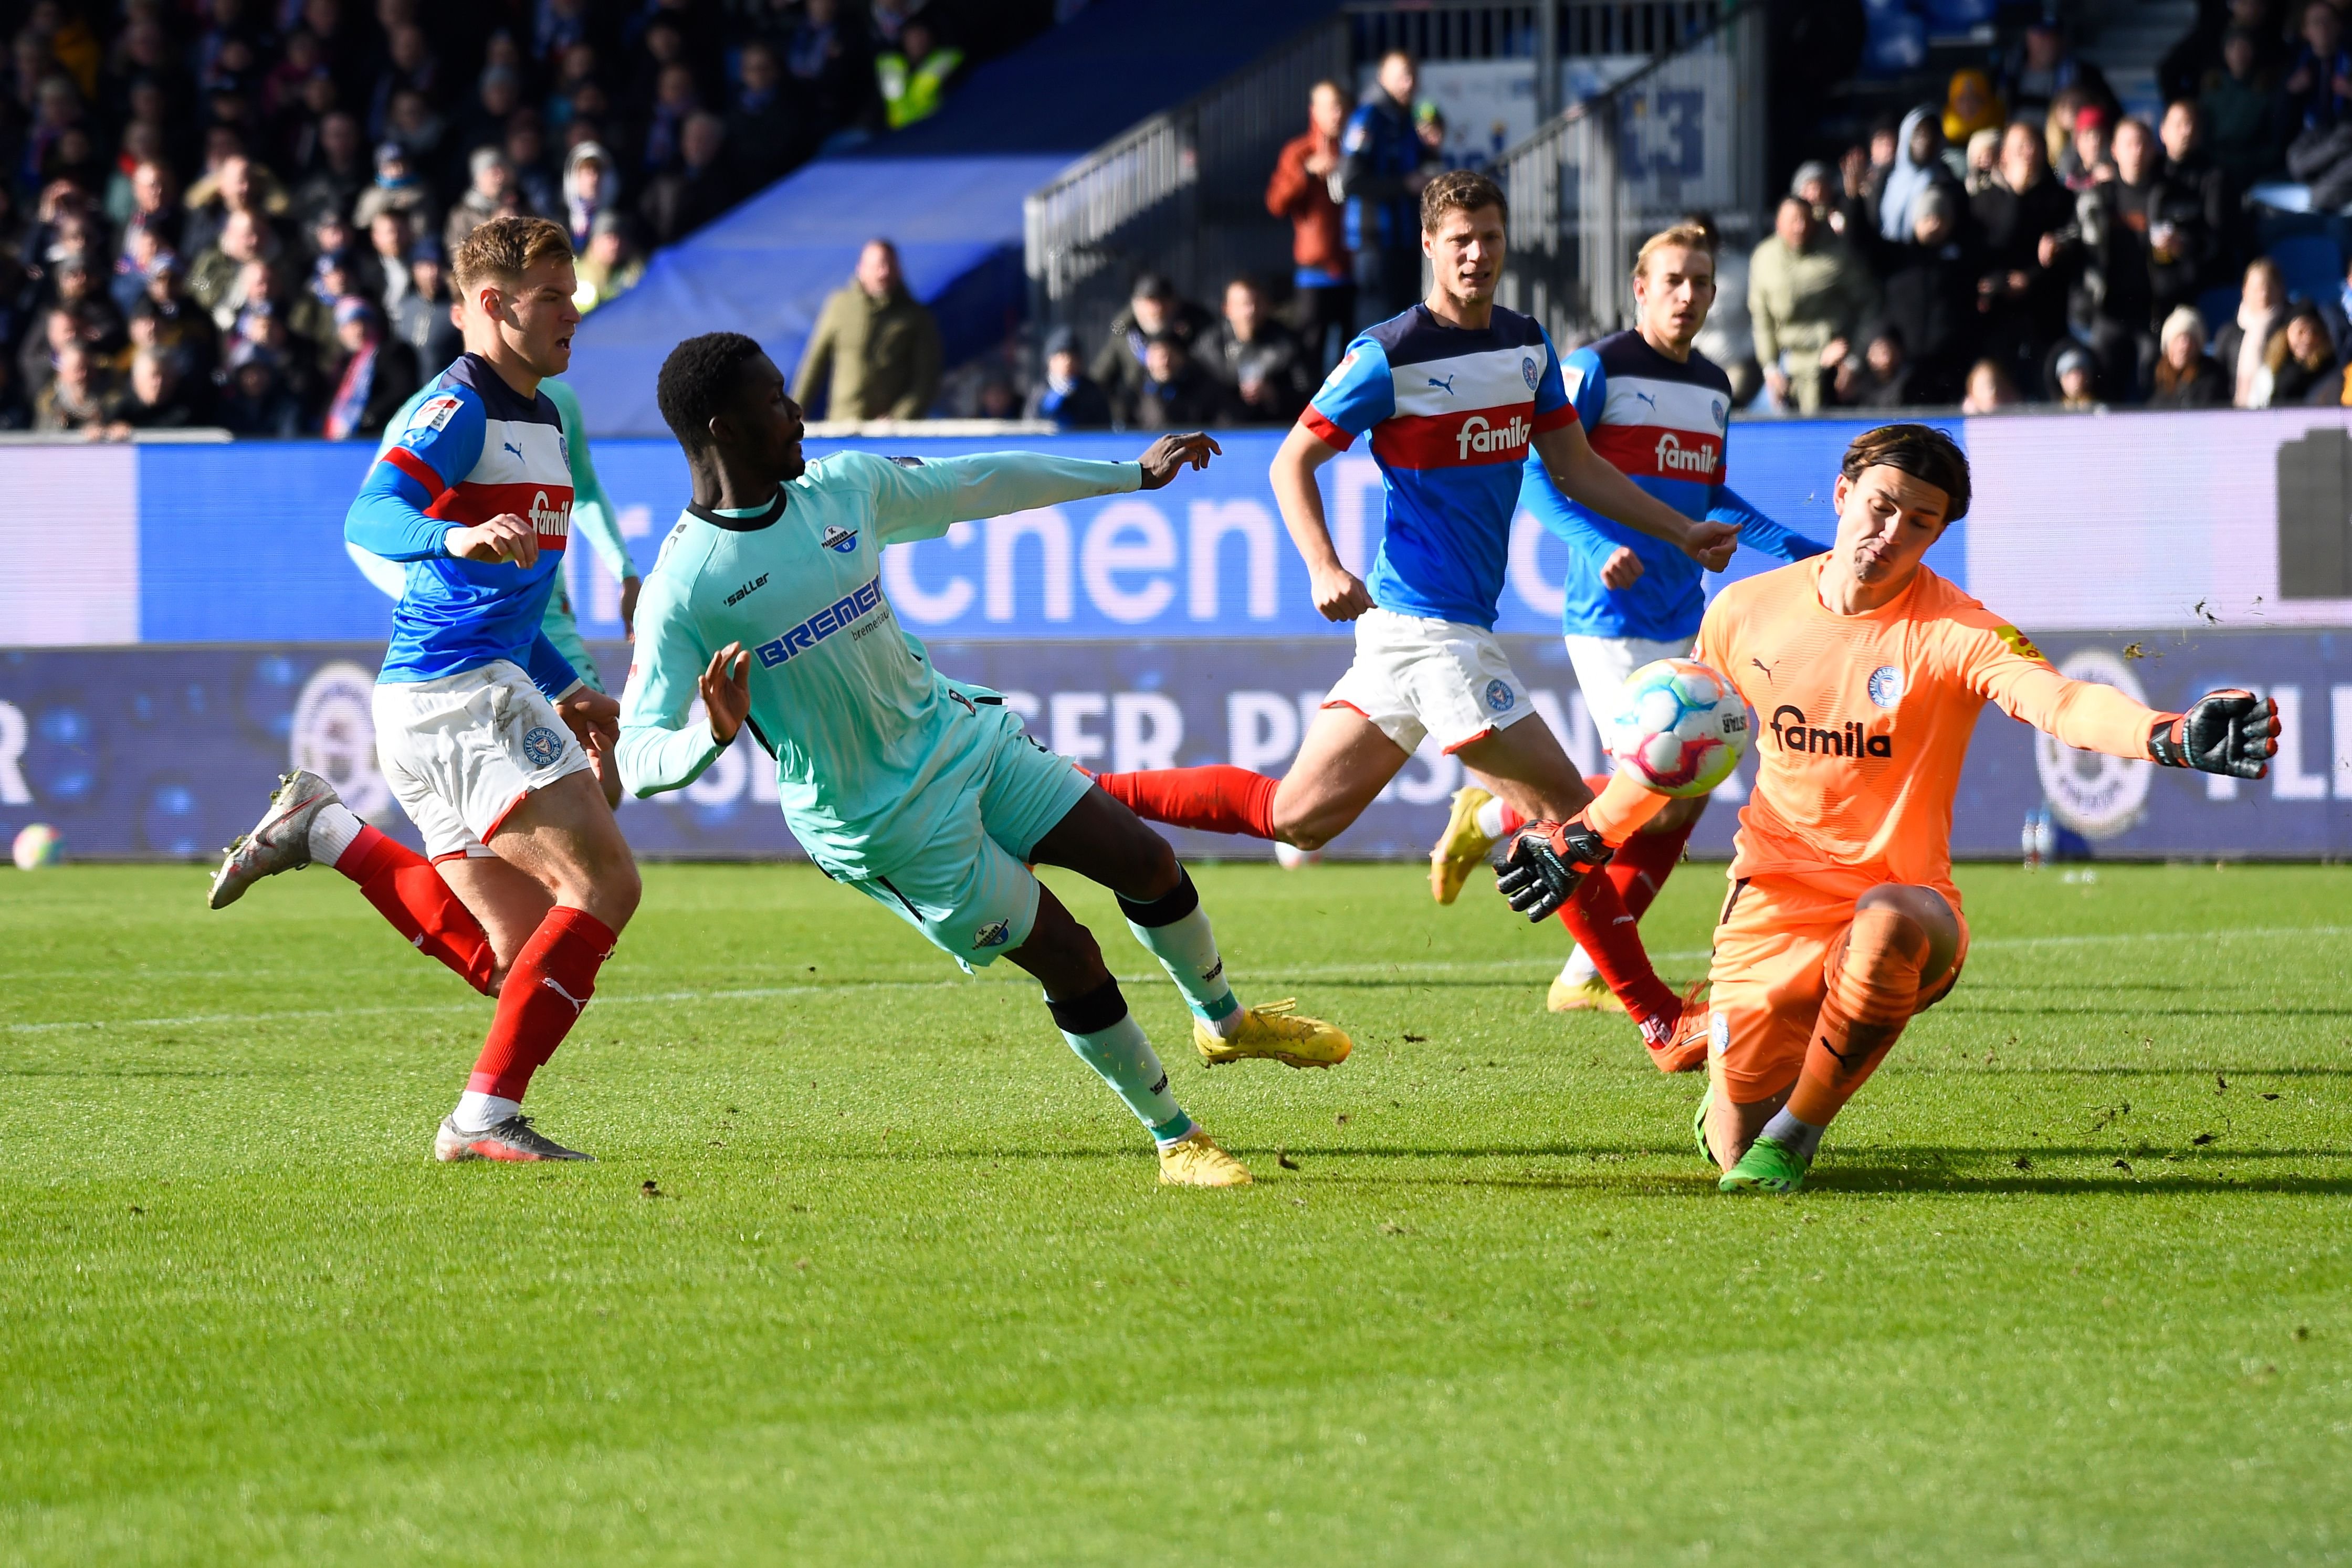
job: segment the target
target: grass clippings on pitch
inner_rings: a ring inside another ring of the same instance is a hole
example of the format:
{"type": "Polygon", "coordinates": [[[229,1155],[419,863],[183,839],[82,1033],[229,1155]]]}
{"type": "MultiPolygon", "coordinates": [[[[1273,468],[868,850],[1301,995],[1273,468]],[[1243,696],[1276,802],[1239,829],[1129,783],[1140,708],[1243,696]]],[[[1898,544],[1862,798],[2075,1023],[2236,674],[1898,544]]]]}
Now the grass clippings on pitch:
{"type": "MultiPolygon", "coordinates": [[[[1622,1019],[1547,1017],[1541,995],[1563,938],[1517,923],[1480,883],[1440,911],[1412,866],[1206,867],[1198,880],[1245,998],[1297,997],[1356,1033],[1356,1058],[1330,1073],[1197,1066],[1178,1002],[1100,894],[1055,880],[1099,935],[1195,1115],[1253,1164],[1260,1185],[1238,1194],[1160,1191],[1141,1132],[1061,1042],[1016,973],[966,979],[884,911],[799,867],[661,867],[579,1033],[543,1075],[531,1108],[603,1164],[541,1169],[431,1166],[425,1155],[489,1009],[403,946],[339,878],[312,871],[207,915],[200,869],[69,868],[7,880],[0,912],[0,1562],[1000,1563],[2319,1562],[2352,1556],[2351,872],[2317,868],[1965,872],[1977,943],[1968,974],[1834,1129],[1813,1190],[1791,1200],[1720,1198],[1688,1139],[1696,1081],[1655,1075],[1622,1019]]],[[[1645,926],[1670,977],[1698,972],[1720,871],[1685,867],[1645,926]]]]}

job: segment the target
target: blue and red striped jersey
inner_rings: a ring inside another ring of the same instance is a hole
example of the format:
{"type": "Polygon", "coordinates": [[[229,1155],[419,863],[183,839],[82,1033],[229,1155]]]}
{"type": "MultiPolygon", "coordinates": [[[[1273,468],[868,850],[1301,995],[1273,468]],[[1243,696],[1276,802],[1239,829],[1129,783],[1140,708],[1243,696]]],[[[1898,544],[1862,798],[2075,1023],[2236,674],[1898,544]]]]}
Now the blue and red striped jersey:
{"type": "MultiPolygon", "coordinates": [[[[1636,330],[1624,330],[1573,351],[1565,361],[1563,382],[1593,449],[1644,490],[1685,517],[1733,523],[1741,527],[1741,543],[1788,561],[1820,553],[1827,548],[1768,518],[1727,486],[1727,444],[1731,390],[1726,372],[1697,352],[1678,362],[1647,343],[1636,330]]],[[[1546,528],[1573,547],[1564,582],[1566,634],[1672,641],[1696,633],[1706,604],[1702,569],[1676,546],[1643,534],[1561,496],[1538,462],[1526,463],[1521,502],[1546,528]],[[1635,550],[1644,572],[1629,589],[1611,590],[1601,581],[1600,570],[1621,545],[1635,550]]]]}
{"type": "Polygon", "coordinates": [[[555,692],[569,685],[568,665],[534,643],[568,542],[573,491],[560,413],[544,392],[527,399],[513,390],[487,361],[468,352],[445,371],[371,471],[347,517],[346,538],[364,550],[408,564],[406,589],[394,612],[393,633],[380,680],[395,683],[437,679],[506,660],[526,666],[542,687],[555,692]],[[535,524],[540,554],[532,568],[470,561],[449,557],[443,541],[450,527],[477,525],[501,514],[514,514],[535,524]]]}
{"type": "Polygon", "coordinates": [[[1377,605],[1394,612],[1493,627],[1507,569],[1509,534],[1533,436],[1577,421],[1565,392],[1558,357],[1541,327],[1528,316],[1496,307],[1487,328],[1475,330],[1449,326],[1418,305],[1358,336],[1300,418],[1311,434],[1342,450],[1367,433],[1384,481],[1385,536],[1366,582],[1377,605]]]}

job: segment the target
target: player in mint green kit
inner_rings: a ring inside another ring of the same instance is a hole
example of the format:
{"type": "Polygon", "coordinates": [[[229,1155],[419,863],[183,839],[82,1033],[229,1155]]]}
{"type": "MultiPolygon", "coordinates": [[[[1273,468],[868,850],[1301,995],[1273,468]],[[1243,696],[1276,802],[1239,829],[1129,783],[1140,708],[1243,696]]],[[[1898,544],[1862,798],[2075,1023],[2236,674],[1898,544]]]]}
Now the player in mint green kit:
{"type": "MultiPolygon", "coordinates": [[[[586,538],[602,564],[622,586],[621,616],[625,630],[632,628],[641,581],[621,532],[614,507],[603,488],[590,455],[583,413],[575,392],[560,379],[551,378],[540,383],[561,416],[562,439],[574,488],[572,527],[574,536],[586,538]]],[[[605,689],[577,627],[564,580],[560,573],[542,619],[541,631],[587,685],[600,693],[605,689]]],[[[406,567],[367,552],[347,541],[346,550],[370,581],[396,601],[404,591],[406,567]]],[[[387,424],[378,455],[407,428],[410,414],[433,391],[430,382],[409,400],[387,424]]]]}
{"type": "Polygon", "coordinates": [[[1163,1183],[1209,1186],[1245,1185],[1249,1173],[1185,1114],[1092,937],[1029,870],[1032,862],[1067,866],[1113,890],[1139,941],[1160,960],[1193,1010],[1195,1047],[1213,1061],[1250,1055],[1327,1067],[1348,1054],[1347,1036],[1280,1003],[1246,1009],[1234,997],[1195,888],[1166,842],[1068,761],[1033,741],[996,694],[939,675],[919,642],[902,631],[880,589],[879,551],[889,543],[941,536],[952,524],[1169,483],[1184,466],[1203,467],[1216,446],[1204,434],[1164,437],[1133,465],[1007,453],[925,462],[850,452],[803,464],[802,416],[775,366],[750,338],[720,332],[682,342],[662,368],[657,400],[693,473],[694,500],[668,535],[644,588],[617,755],[623,786],[639,798],[690,784],[745,727],[772,758],[787,825],[821,869],[893,910],[969,969],[1003,956],[1038,978],[1061,1032],[1155,1136],[1163,1183]],[[709,722],[689,716],[699,696],[709,722]]]}

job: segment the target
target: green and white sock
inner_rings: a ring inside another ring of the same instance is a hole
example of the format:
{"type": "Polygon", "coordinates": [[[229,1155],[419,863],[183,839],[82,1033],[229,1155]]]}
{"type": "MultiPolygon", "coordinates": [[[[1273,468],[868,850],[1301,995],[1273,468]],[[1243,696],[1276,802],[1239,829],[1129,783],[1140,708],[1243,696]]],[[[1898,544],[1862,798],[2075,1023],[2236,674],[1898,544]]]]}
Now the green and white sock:
{"type": "Polygon", "coordinates": [[[1169,1092],[1168,1076],[1141,1026],[1134,1020],[1115,979],[1069,1002],[1047,999],[1047,1007],[1072,1050],[1104,1079],[1162,1147],[1179,1142],[1193,1131],[1193,1124],[1169,1092]]]}
{"type": "Polygon", "coordinates": [[[1192,878],[1180,869],[1179,887],[1159,900],[1142,904],[1121,897],[1118,902],[1138,941],[1160,961],[1196,1016],[1223,1036],[1237,1026],[1242,1008],[1224,977],[1224,967],[1192,878]]]}

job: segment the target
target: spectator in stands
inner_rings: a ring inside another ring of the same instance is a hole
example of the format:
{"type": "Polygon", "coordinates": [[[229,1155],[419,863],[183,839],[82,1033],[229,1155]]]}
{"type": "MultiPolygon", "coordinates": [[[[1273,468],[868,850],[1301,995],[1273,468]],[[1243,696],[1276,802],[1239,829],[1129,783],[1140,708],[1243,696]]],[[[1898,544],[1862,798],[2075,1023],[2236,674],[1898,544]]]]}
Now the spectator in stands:
{"type": "Polygon", "coordinates": [[[1981,334],[1978,287],[1983,270],[1979,251],[1969,235],[1961,199],[1949,185],[1933,184],[1921,191],[1913,203],[1912,238],[1906,244],[1883,247],[1881,259],[1884,319],[1896,330],[1908,360],[1905,395],[1915,403],[1942,403],[1957,401],[1981,334]]]}
{"type": "Polygon", "coordinates": [[[2113,176],[2109,115],[2102,106],[2088,103],[2076,111],[2073,134],[2056,169],[2061,180],[2071,189],[2081,193],[2113,176]]]}
{"type": "Polygon", "coordinates": [[[744,193],[761,190],[794,164],[803,134],[792,103],[783,92],[784,71],[773,47],[764,39],[754,38],[741,49],[737,79],[726,105],[726,137],[736,186],[744,193]]]}
{"type": "Polygon", "coordinates": [[[1188,344],[1211,329],[1212,321],[1206,309],[1181,297],[1166,277],[1148,271],[1136,277],[1128,308],[1111,322],[1106,340],[1090,367],[1091,377],[1109,395],[1115,416],[1131,423],[1131,402],[1142,384],[1148,342],[1153,336],[1170,332],[1185,340],[1188,344]]]}
{"type": "Polygon", "coordinates": [[[1837,401],[1840,405],[1874,408],[1894,408],[1926,400],[1914,395],[1911,386],[1911,370],[1900,328],[1884,323],[1872,333],[1861,358],[1845,360],[1838,368],[1836,378],[1837,401]]]}
{"type": "Polygon", "coordinates": [[[1265,195],[1269,213],[1292,223],[1296,325],[1318,376],[1335,363],[1354,329],[1355,288],[1352,262],[1345,241],[1344,214],[1332,189],[1342,164],[1340,140],[1349,115],[1346,98],[1336,81],[1318,82],[1310,94],[1308,131],[1283,148],[1265,195]]]}
{"type": "Polygon", "coordinates": [[[2260,68],[2257,37],[2245,27],[2233,27],[2223,40],[2221,69],[2207,76],[2197,102],[2208,127],[2208,141],[2215,162],[2240,189],[2248,186],[2279,165],[2278,122],[2280,116],[2273,87],[2260,68]]]}
{"type": "Polygon", "coordinates": [[[250,294],[261,286],[268,260],[265,246],[271,240],[253,212],[234,212],[220,229],[215,246],[196,255],[186,282],[188,295],[198,306],[209,311],[224,330],[250,294]]]}
{"type": "Polygon", "coordinates": [[[514,172],[500,147],[484,146],[475,149],[468,160],[470,179],[468,187],[449,211],[442,227],[444,248],[453,255],[476,228],[495,217],[522,213],[521,196],[514,180],[514,172]]]}
{"type": "Polygon", "coordinates": [[[288,199],[263,170],[257,170],[251,161],[240,155],[226,159],[217,169],[190,188],[187,197],[189,210],[183,229],[182,245],[190,253],[199,255],[217,244],[220,234],[234,215],[249,216],[272,256],[278,247],[275,221],[289,210],[288,199]]]}
{"type": "Polygon", "coordinates": [[[1996,183],[2002,132],[2000,129],[1983,129],[1973,133],[1968,140],[1966,154],[1967,171],[1964,179],[1965,193],[1971,198],[1996,183]]]}
{"type": "Polygon", "coordinates": [[[312,154],[299,165],[303,174],[293,193],[293,210],[299,220],[307,221],[330,209],[350,214],[373,178],[361,126],[355,116],[337,110],[320,119],[312,154]]]}
{"type": "Polygon", "coordinates": [[[2038,120],[2058,95],[2071,89],[2113,113],[2115,95],[2096,66],[2080,58],[2067,46],[2063,24],[2052,11],[2043,11],[2029,22],[2021,44],[2005,57],[1996,86],[1998,95],[2015,117],[2038,120]]]}
{"type": "Polygon", "coordinates": [[[1825,379],[1847,355],[1853,335],[1878,307],[1877,290],[1869,271],[1842,239],[1820,231],[1808,203],[1792,196],[1784,198],[1777,211],[1774,235],[1756,248],[1750,261],[1749,301],[1756,352],[1775,406],[1813,413],[1822,407],[1825,379]]]}
{"type": "Polygon", "coordinates": [[[2229,381],[2231,404],[2238,407],[2267,406],[2263,354],[2285,320],[2287,299],[2284,278],[2276,263],[2265,256],[2250,263],[2243,276],[2239,308],[2234,320],[2223,326],[2214,339],[2214,356],[2229,381]]]}
{"type": "Polygon", "coordinates": [[[2274,42],[2280,34],[2268,0],[2201,0],[2190,29],[2159,61],[2157,75],[2159,94],[2168,101],[2197,97],[2213,72],[2222,69],[2227,37],[2235,30],[2266,35],[2274,42]]]}
{"type": "Polygon", "coordinates": [[[2284,327],[2273,336],[2263,356],[2264,376],[2257,385],[2255,407],[2286,407],[2311,403],[2339,404],[2343,388],[2342,366],[2316,309],[2305,302],[2291,307],[2284,327]]]}
{"type": "Polygon", "coordinates": [[[392,335],[411,349],[423,375],[437,375],[462,352],[462,332],[454,320],[445,263],[445,254],[438,239],[428,235],[415,242],[409,252],[410,287],[392,319],[392,335]]]}
{"type": "Polygon", "coordinates": [[[1252,278],[1239,276],[1229,282],[1223,296],[1223,318],[1201,346],[1202,366],[1224,385],[1229,416],[1238,423],[1287,425],[1297,419],[1320,378],[1311,371],[1295,336],[1268,311],[1264,295],[1252,278]]]}
{"type": "Polygon", "coordinates": [[[937,113],[949,81],[963,62],[961,50],[940,44],[929,20],[919,14],[908,18],[900,28],[897,48],[886,48],[876,57],[877,79],[887,128],[897,131],[937,113]]]}
{"type": "Polygon", "coordinates": [[[218,332],[208,316],[187,300],[182,288],[177,258],[166,253],[158,256],[147,274],[145,291],[129,314],[129,338],[135,348],[152,348],[168,357],[184,382],[197,382],[209,377],[218,361],[218,332]]]}
{"type": "MultiPolygon", "coordinates": [[[[1716,298],[1694,342],[1696,350],[1724,371],[1730,382],[1733,407],[1744,407],[1753,400],[1763,382],[1755,351],[1752,321],[1748,309],[1749,256],[1744,250],[1725,247],[1712,214],[1696,212],[1684,214],[1677,223],[1701,231],[1716,264],[1716,298]]],[[[1831,176],[1825,164],[1816,164],[1825,183],[1831,176]]],[[[1811,200],[1801,189],[1796,193],[1802,199],[1811,200]]]]}
{"type": "Polygon", "coordinates": [[[2004,133],[1997,182],[1971,198],[1970,209],[1983,245],[1984,275],[1978,285],[1983,315],[1980,353],[2003,366],[2012,385],[2027,380],[2039,386],[2045,350],[2065,329],[2064,281],[2050,270],[2058,234],[2074,221],[2074,198],[2050,173],[2042,139],[2034,127],[2018,121],[2004,133]]]}
{"type": "Polygon", "coordinates": [[[2138,119],[2126,119],[2117,127],[2114,149],[2116,175],[2102,188],[2122,225],[2142,242],[2147,272],[2150,320],[2161,321],[2179,306],[2192,304],[2207,285],[2209,269],[2219,256],[2219,241],[2209,223],[2201,193],[2187,175],[2177,175],[2168,165],[2155,136],[2138,119]]]}
{"type": "Polygon", "coordinates": [[[414,287],[407,260],[413,239],[404,214],[389,210],[376,214],[368,229],[368,256],[377,285],[373,297],[389,318],[414,287]]]}
{"type": "Polygon", "coordinates": [[[34,401],[33,429],[45,433],[99,433],[111,419],[119,400],[109,377],[89,349],[78,342],[68,342],[58,354],[51,380],[34,401]]]}
{"type": "Polygon", "coordinates": [[[406,148],[397,141],[386,141],[375,149],[373,183],[354,200],[353,221],[362,226],[372,225],[375,214],[385,210],[402,211],[413,230],[422,231],[432,220],[433,200],[406,148]]]}
{"type": "Polygon", "coordinates": [[[2181,305],[2168,316],[2159,332],[2159,350],[2148,407],[2168,409],[2193,409],[2228,406],[2228,378],[2206,351],[2207,332],[2203,318],[2192,306],[2181,305]]]}
{"type": "Polygon", "coordinates": [[[2334,209],[2352,199],[2352,51],[2346,48],[2342,14],[2325,0],[2315,0],[2303,13],[2300,35],[2303,42],[2284,83],[2284,118],[2289,137],[2284,158],[2289,174],[2310,186],[2314,208],[2334,209]]]}
{"type": "Polygon", "coordinates": [[[1948,96],[1942,113],[1942,129],[1947,143],[1964,148],[1974,135],[1985,130],[1999,131],[2007,123],[2007,110],[1995,93],[1985,71],[1965,68],[1953,73],[1948,84],[1948,96]]]}
{"type": "Polygon", "coordinates": [[[167,352],[143,348],[133,353],[127,381],[127,393],[117,402],[107,435],[112,439],[127,439],[136,431],[186,429],[205,423],[205,413],[192,395],[190,383],[167,352]]]}
{"type": "Polygon", "coordinates": [[[1963,415],[1980,415],[2000,413],[2017,404],[2021,399],[2011,380],[2000,362],[1988,359],[1978,361],[1969,370],[1960,410],[1963,415]]]}
{"type": "Polygon", "coordinates": [[[543,129],[536,111],[521,107],[506,119],[503,146],[524,213],[551,217],[562,214],[563,204],[559,178],[549,168],[543,129]]]}
{"type": "Polygon", "coordinates": [[[375,307],[362,298],[346,296],[334,306],[335,331],[342,357],[334,378],[334,391],[325,411],[323,434],[331,441],[380,436],[388,422],[420,385],[417,361],[406,343],[387,337],[375,307]]]}
{"type": "Polygon", "coordinates": [[[1789,193],[1807,202],[1813,209],[1816,222],[1841,235],[1844,233],[1845,201],[1840,190],[1838,172],[1827,162],[1820,160],[1811,160],[1800,165],[1791,179],[1789,193]]]}
{"type": "Polygon", "coordinates": [[[1944,159],[1945,144],[1941,120],[1937,110],[1923,106],[1908,113],[1902,123],[1895,162],[1879,193],[1878,233],[1885,240],[1899,244],[1910,238],[1914,224],[1913,204],[1921,193],[1937,184],[1958,185],[1958,177],[1944,159]]]}
{"type": "Polygon", "coordinates": [[[932,315],[905,287],[895,245],[878,237],[863,246],[852,282],[827,298],[794,379],[793,397],[804,409],[816,407],[821,394],[826,394],[827,417],[836,420],[923,419],[937,395],[941,374],[941,341],[932,315]]]}
{"type": "Polygon", "coordinates": [[[2159,138],[2164,153],[2164,176],[2174,200],[2195,210],[2208,246],[2199,266],[2201,287],[2210,287],[2235,273],[2244,244],[2242,198],[2233,182],[2206,148],[2203,113],[2193,99],[2178,99],[2168,105],[2160,124],[2159,138]]]}
{"type": "Polygon", "coordinates": [[[1843,196],[1838,207],[1845,221],[1838,223],[1836,214],[1831,214],[1831,230],[1850,240],[1859,241],[1864,233],[1878,231],[1881,200],[1886,183],[1894,173],[1902,142],[1902,119],[1883,117],[1872,125],[1865,147],[1850,148],[1841,161],[1843,196]]]}
{"type": "Polygon", "coordinates": [[[1224,423],[1231,416],[1230,402],[1222,384],[1192,359],[1192,340],[1170,329],[1155,334],[1147,344],[1143,379],[1131,403],[1127,423],[1135,428],[1188,430],[1224,423]]]}
{"type": "Polygon", "coordinates": [[[562,187],[565,219],[576,252],[586,246],[597,218],[606,211],[616,211],[619,193],[618,176],[607,150],[593,140],[579,142],[567,155],[562,187]]]}
{"type": "Polygon", "coordinates": [[[1427,177],[1423,171],[1423,151],[1412,117],[1418,70],[1411,55],[1393,49],[1380,60],[1375,82],[1348,121],[1341,141],[1340,193],[1345,200],[1345,237],[1352,254],[1358,287],[1358,326],[1366,326],[1409,309],[1421,297],[1422,259],[1418,197],[1427,177]]]}
{"type": "Polygon", "coordinates": [[[827,138],[860,126],[878,96],[871,50],[863,29],[841,17],[840,0],[808,0],[785,45],[785,63],[813,120],[827,138]]]}
{"type": "Polygon", "coordinates": [[[1061,326],[1049,334],[1045,343],[1045,374],[1044,380],[1032,388],[1024,410],[1025,418],[1051,420],[1062,430],[1108,429],[1112,423],[1112,408],[1103,388],[1083,372],[1074,330],[1061,326]]]}
{"type": "Polygon", "coordinates": [[[637,250],[625,218],[616,211],[599,214],[575,267],[577,284],[573,301],[583,316],[628,290],[642,277],[646,262],[637,250]]]}
{"type": "Polygon", "coordinates": [[[640,202],[640,214],[658,246],[669,244],[720,214],[732,204],[735,195],[730,169],[726,158],[724,121],[712,113],[698,111],[688,118],[679,139],[679,152],[672,166],[655,177],[640,202]]]}
{"type": "Polygon", "coordinates": [[[277,353],[267,347],[249,341],[239,344],[231,354],[226,385],[215,407],[221,424],[237,435],[290,440],[301,433],[301,403],[286,384],[277,353]]]}
{"type": "Polygon", "coordinates": [[[2053,401],[2068,412],[2088,412],[2100,407],[2096,392],[2098,365],[2091,353],[2080,345],[2068,343],[2053,360],[2051,379],[2053,401]]]}

